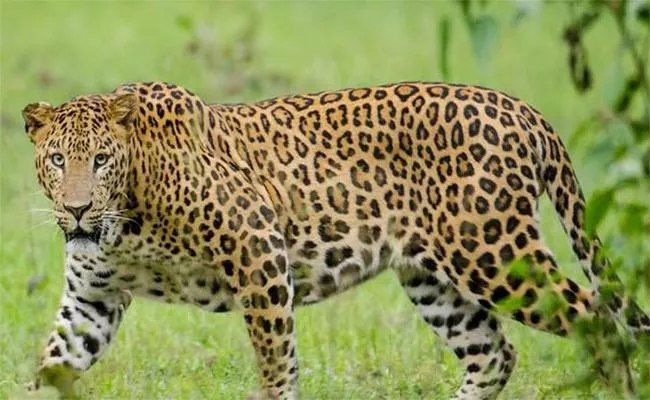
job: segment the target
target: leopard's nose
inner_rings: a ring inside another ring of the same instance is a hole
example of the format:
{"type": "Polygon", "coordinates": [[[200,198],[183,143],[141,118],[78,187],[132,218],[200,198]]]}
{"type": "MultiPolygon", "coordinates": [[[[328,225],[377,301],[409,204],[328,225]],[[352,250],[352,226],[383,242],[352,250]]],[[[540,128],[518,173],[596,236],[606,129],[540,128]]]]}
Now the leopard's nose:
{"type": "Polygon", "coordinates": [[[87,210],[91,208],[92,202],[90,202],[80,205],[64,205],[64,209],[71,213],[76,219],[78,221],[80,221],[83,215],[87,210]]]}

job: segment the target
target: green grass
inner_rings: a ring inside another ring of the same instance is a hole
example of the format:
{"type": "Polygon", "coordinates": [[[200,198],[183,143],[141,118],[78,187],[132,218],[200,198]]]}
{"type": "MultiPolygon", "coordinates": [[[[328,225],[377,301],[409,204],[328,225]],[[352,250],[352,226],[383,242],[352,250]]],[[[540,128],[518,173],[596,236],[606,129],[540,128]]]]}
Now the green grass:
{"type": "MultiPolygon", "coordinates": [[[[595,70],[596,90],[583,98],[572,89],[565,64],[566,52],[560,34],[567,17],[564,4],[547,4],[539,15],[512,26],[513,9],[506,3],[494,2],[489,11],[501,21],[499,41],[490,64],[479,65],[473,58],[469,36],[453,3],[438,2],[424,3],[368,2],[327,4],[171,2],[160,3],[32,2],[2,2],[0,88],[1,169],[0,218],[0,398],[23,396],[22,385],[31,379],[38,350],[51,327],[62,284],[62,237],[43,215],[29,210],[49,206],[36,185],[31,146],[23,132],[20,111],[27,102],[43,100],[57,104],[77,94],[110,90],[122,82],[142,80],[169,80],[190,88],[211,102],[251,100],[292,92],[321,90],[405,80],[439,80],[437,20],[447,14],[453,19],[449,72],[453,81],[493,86],[525,99],[543,111],[567,140],[575,125],[606,100],[606,79],[617,43],[608,30],[613,29],[611,22],[595,27],[586,38],[595,70]],[[213,47],[234,43],[251,20],[255,28],[252,44],[242,40],[234,51],[252,51],[252,62],[233,63],[229,51],[212,51],[213,47]],[[199,32],[198,53],[188,51],[193,35],[177,23],[179,17],[193,21],[199,32]],[[30,296],[27,291],[29,278],[42,275],[46,278],[30,296]]],[[[429,330],[405,297],[391,272],[324,303],[298,310],[298,331],[301,372],[300,391],[305,399],[399,398],[446,398],[456,390],[462,372],[455,358],[429,330]]],[[[130,310],[115,341],[105,357],[78,382],[77,392],[85,398],[242,398],[257,386],[253,355],[239,314],[213,315],[185,306],[166,306],[138,299],[130,310]]],[[[502,397],[508,399],[563,398],[612,398],[596,385],[590,391],[570,387],[560,394],[552,389],[576,380],[586,372],[585,357],[573,340],[560,339],[507,322],[507,335],[519,350],[519,364],[502,397]]],[[[543,203],[544,234],[570,277],[581,276],[550,206],[543,203]]],[[[578,172],[587,191],[596,184],[605,167],[586,156],[584,149],[571,148],[578,172]]]]}

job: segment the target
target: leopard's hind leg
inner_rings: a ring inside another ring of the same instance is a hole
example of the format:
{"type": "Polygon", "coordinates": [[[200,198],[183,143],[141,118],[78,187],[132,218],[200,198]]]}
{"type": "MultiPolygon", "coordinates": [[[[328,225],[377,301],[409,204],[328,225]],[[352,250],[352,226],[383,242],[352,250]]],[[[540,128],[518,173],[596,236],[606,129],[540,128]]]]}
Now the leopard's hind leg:
{"type": "Polygon", "coordinates": [[[551,253],[540,239],[531,239],[529,234],[529,238],[515,246],[497,241],[494,245],[481,245],[476,252],[464,253],[457,251],[446,252],[446,257],[434,250],[421,252],[420,267],[397,269],[398,276],[411,300],[431,327],[457,355],[465,367],[463,382],[454,397],[458,399],[495,399],[506,383],[515,365],[516,353],[504,336],[496,316],[508,316],[524,324],[540,330],[564,336],[575,330],[575,322],[579,320],[592,321],[598,318],[593,310],[593,293],[562,275],[551,253]]]}
{"type": "Polygon", "coordinates": [[[438,336],[453,350],[464,366],[465,370],[462,384],[455,394],[453,399],[494,399],[501,391],[511,375],[516,362],[516,351],[504,336],[499,321],[484,308],[464,299],[450,283],[441,282],[431,273],[413,268],[397,269],[400,281],[407,294],[424,319],[438,336]]]}

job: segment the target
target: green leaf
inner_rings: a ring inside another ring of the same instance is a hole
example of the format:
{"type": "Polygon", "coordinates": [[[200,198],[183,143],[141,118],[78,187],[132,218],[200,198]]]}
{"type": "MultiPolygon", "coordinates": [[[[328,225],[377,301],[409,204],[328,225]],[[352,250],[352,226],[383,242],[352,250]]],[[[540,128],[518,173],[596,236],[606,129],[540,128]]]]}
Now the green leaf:
{"type": "Polygon", "coordinates": [[[650,4],[646,3],[647,4],[643,4],[640,2],[637,3],[642,4],[637,8],[636,13],[637,19],[645,24],[650,26],[650,4]]]}
{"type": "Polygon", "coordinates": [[[548,290],[543,292],[539,298],[535,307],[543,313],[544,315],[549,316],[553,315],[557,311],[566,308],[566,302],[556,293],[552,291],[548,290]]]}
{"type": "Polygon", "coordinates": [[[645,204],[639,203],[630,203],[625,206],[622,211],[622,215],[619,219],[619,228],[621,232],[631,236],[639,236],[644,234],[646,229],[645,222],[646,215],[650,215],[649,207],[645,204]]]}
{"type": "Polygon", "coordinates": [[[523,298],[519,296],[511,296],[513,297],[508,297],[498,302],[496,306],[499,312],[509,314],[514,312],[520,309],[525,306],[525,302],[523,298]]]}
{"type": "Polygon", "coordinates": [[[192,18],[188,16],[185,16],[181,15],[176,18],[176,25],[183,30],[187,32],[192,32],[194,29],[194,22],[192,18]]]}
{"type": "Polygon", "coordinates": [[[496,20],[490,16],[481,16],[471,21],[470,26],[470,32],[473,50],[476,58],[480,63],[484,63],[488,61],[497,43],[499,29],[496,20]]]}
{"type": "Polygon", "coordinates": [[[602,87],[602,94],[606,103],[610,108],[614,108],[615,104],[622,94],[625,83],[625,76],[622,63],[624,57],[620,48],[619,48],[614,56],[606,73],[602,87]]]}
{"type": "Polygon", "coordinates": [[[509,273],[514,277],[523,279],[527,279],[530,274],[530,261],[523,258],[521,258],[514,261],[508,265],[509,273]]]}
{"type": "Polygon", "coordinates": [[[521,22],[527,17],[535,15],[539,10],[543,0],[515,0],[515,6],[516,10],[512,22],[513,25],[517,25],[521,22]]]}
{"type": "Polygon", "coordinates": [[[606,304],[611,301],[614,296],[620,296],[624,289],[622,282],[608,281],[602,281],[598,289],[602,302],[606,304]]]}
{"type": "Polygon", "coordinates": [[[462,15],[464,19],[467,24],[470,24],[471,18],[470,4],[470,0],[458,0],[461,9],[462,15]]]}
{"type": "Polygon", "coordinates": [[[614,190],[611,188],[597,189],[592,193],[587,203],[585,222],[585,230],[591,234],[594,234],[596,230],[606,215],[614,200],[614,190]]]}
{"type": "Polygon", "coordinates": [[[590,139],[591,134],[593,130],[597,127],[597,120],[594,118],[588,118],[579,123],[573,131],[570,136],[567,145],[568,148],[577,148],[581,145],[583,145],[583,139],[590,139]]]}
{"type": "Polygon", "coordinates": [[[619,92],[619,94],[615,100],[611,105],[613,109],[616,113],[623,113],[627,111],[631,104],[634,96],[641,87],[642,83],[641,79],[638,77],[629,77],[625,83],[625,85],[621,85],[619,92]]]}
{"type": "Polygon", "coordinates": [[[444,80],[449,80],[449,62],[448,55],[449,51],[450,33],[450,22],[447,16],[445,16],[440,19],[438,26],[439,28],[439,66],[442,76],[444,80]]]}

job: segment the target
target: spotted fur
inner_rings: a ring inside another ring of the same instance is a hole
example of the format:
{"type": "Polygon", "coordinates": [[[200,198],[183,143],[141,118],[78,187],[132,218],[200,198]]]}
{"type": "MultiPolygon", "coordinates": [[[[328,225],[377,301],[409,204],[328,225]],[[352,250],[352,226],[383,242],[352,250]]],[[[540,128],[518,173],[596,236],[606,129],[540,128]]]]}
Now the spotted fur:
{"type": "MultiPolygon", "coordinates": [[[[605,258],[596,256],[600,244],[584,230],[585,202],[565,149],[555,131],[533,107],[511,96],[481,87],[415,82],[276,98],[253,104],[222,105],[208,104],[186,89],[167,83],[126,84],[110,94],[78,97],[55,108],[43,103],[27,105],[23,113],[29,138],[35,143],[38,177],[66,235],[65,288],[53,331],[42,354],[38,378],[69,392],[76,377],[98,360],[114,336],[133,294],[171,303],[190,303],[212,312],[242,311],[257,359],[262,397],[288,399],[296,397],[297,366],[294,307],[323,300],[389,269],[395,270],[406,292],[432,330],[456,353],[466,372],[455,399],[493,399],[499,394],[514,368],[517,353],[504,336],[497,315],[507,315],[527,325],[561,335],[569,334],[576,319],[594,317],[595,295],[562,275],[539,230],[537,204],[544,191],[548,193],[589,279],[596,286],[605,271],[610,278],[605,258]],[[560,305],[549,308],[542,305],[550,295],[560,305]]],[[[617,295],[608,305],[614,313],[625,313],[632,328],[647,329],[650,321],[634,304],[617,295]]]]}

